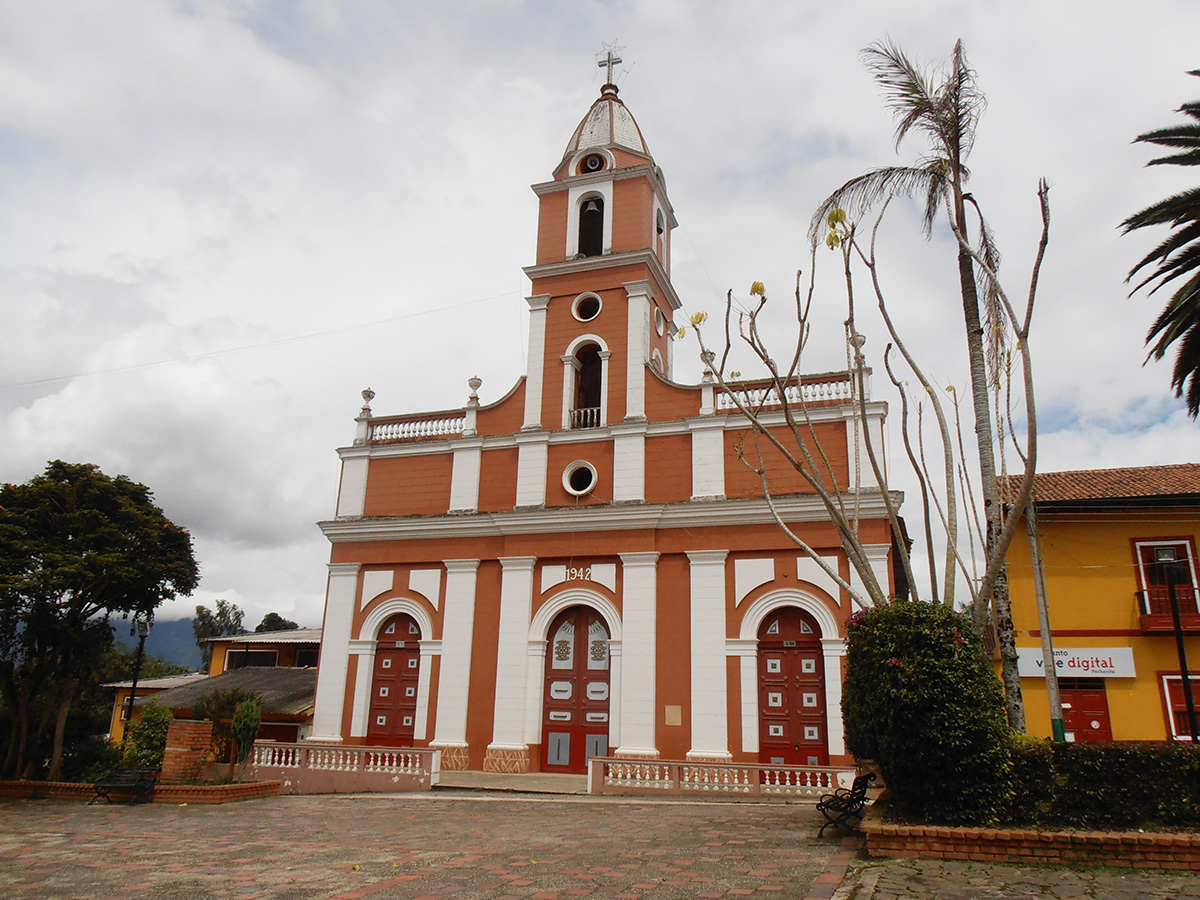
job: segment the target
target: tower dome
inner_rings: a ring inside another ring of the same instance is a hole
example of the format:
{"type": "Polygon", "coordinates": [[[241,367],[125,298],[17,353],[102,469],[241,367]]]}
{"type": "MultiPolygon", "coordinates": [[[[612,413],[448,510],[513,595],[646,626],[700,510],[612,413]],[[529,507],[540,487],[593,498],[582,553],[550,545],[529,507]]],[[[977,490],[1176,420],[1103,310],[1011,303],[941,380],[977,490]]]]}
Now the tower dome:
{"type": "Polygon", "coordinates": [[[573,133],[562,158],[569,159],[582,150],[593,148],[619,148],[650,159],[650,154],[637,124],[632,115],[618,97],[618,89],[615,84],[607,83],[602,87],[600,97],[594,102],[573,133]]]}

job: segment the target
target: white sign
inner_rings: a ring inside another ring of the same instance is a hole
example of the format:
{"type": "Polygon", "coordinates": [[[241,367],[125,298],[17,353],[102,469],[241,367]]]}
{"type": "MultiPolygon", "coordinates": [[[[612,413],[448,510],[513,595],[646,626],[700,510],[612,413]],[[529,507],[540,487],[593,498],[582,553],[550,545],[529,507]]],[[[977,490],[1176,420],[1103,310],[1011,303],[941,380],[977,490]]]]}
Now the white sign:
{"type": "MultiPolygon", "coordinates": [[[[1125,647],[1109,648],[1055,648],[1054,654],[1057,676],[1062,677],[1135,677],[1135,667],[1131,648],[1125,647]]],[[[1044,678],[1044,662],[1041,647],[1018,647],[1018,672],[1021,677],[1044,678]]]]}

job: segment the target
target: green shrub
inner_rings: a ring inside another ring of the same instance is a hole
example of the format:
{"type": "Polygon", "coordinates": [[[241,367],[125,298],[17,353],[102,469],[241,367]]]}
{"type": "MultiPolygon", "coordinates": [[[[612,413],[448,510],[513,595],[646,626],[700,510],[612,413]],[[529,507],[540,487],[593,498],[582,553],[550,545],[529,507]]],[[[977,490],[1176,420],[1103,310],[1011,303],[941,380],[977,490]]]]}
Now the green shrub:
{"type": "Polygon", "coordinates": [[[236,750],[236,761],[240,764],[244,763],[249,756],[260,727],[262,707],[260,702],[254,699],[244,701],[238,705],[232,719],[232,734],[236,750]]]}
{"type": "Polygon", "coordinates": [[[140,721],[128,723],[126,727],[127,737],[124,764],[128,766],[147,767],[161,767],[165,749],[168,728],[173,720],[173,715],[170,710],[151,698],[143,708],[140,721]]]}
{"type": "Polygon", "coordinates": [[[856,613],[847,622],[847,668],[842,702],[848,748],[857,758],[877,760],[900,813],[906,817],[937,824],[985,823],[996,819],[1005,797],[1010,753],[1002,690],[971,620],[938,603],[898,602],[856,613]]]}
{"type": "Polygon", "coordinates": [[[193,712],[197,718],[213,721],[212,741],[214,758],[219,762],[233,762],[233,740],[232,721],[239,705],[252,700],[261,706],[262,698],[258,692],[241,688],[216,689],[201,696],[193,705],[193,712]]]}
{"type": "Polygon", "coordinates": [[[998,817],[1001,821],[1012,824],[1034,824],[1047,820],[1056,792],[1053,746],[1049,741],[1024,734],[1010,734],[1011,757],[1008,781],[1008,791],[1002,802],[998,817]]]}

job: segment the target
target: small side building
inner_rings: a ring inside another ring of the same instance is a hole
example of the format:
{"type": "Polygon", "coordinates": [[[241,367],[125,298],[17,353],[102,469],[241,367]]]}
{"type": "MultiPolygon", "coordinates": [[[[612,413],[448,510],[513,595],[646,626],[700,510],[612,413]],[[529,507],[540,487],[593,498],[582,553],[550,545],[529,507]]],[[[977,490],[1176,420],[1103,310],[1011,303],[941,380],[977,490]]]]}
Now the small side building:
{"type": "MultiPolygon", "coordinates": [[[[1041,473],[1035,479],[1035,512],[1067,738],[1076,741],[1190,740],[1168,579],[1167,558],[1178,560],[1173,577],[1183,643],[1196,705],[1200,706],[1200,605],[1197,594],[1196,543],[1200,528],[1200,464],[1041,473]]],[[[1008,567],[1028,727],[1031,734],[1049,738],[1051,729],[1029,539],[1022,528],[1008,553],[1008,567]]]]}

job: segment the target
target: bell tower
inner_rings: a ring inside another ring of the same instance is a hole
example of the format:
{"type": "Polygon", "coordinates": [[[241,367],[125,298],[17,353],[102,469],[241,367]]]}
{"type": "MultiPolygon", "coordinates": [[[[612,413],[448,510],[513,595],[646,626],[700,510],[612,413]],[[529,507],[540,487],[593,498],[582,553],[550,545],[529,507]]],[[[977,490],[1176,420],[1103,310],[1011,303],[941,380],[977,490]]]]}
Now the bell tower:
{"type": "Polygon", "coordinates": [[[531,186],[540,199],[536,263],[523,269],[532,282],[528,377],[526,384],[525,430],[587,429],[644,420],[647,369],[671,378],[673,318],[681,304],[670,282],[670,234],[676,223],[662,173],[652,158],[638,126],[612,84],[612,67],[621,61],[610,52],[599,65],[608,72],[598,98],[575,129],[550,181],[531,186]]]}

